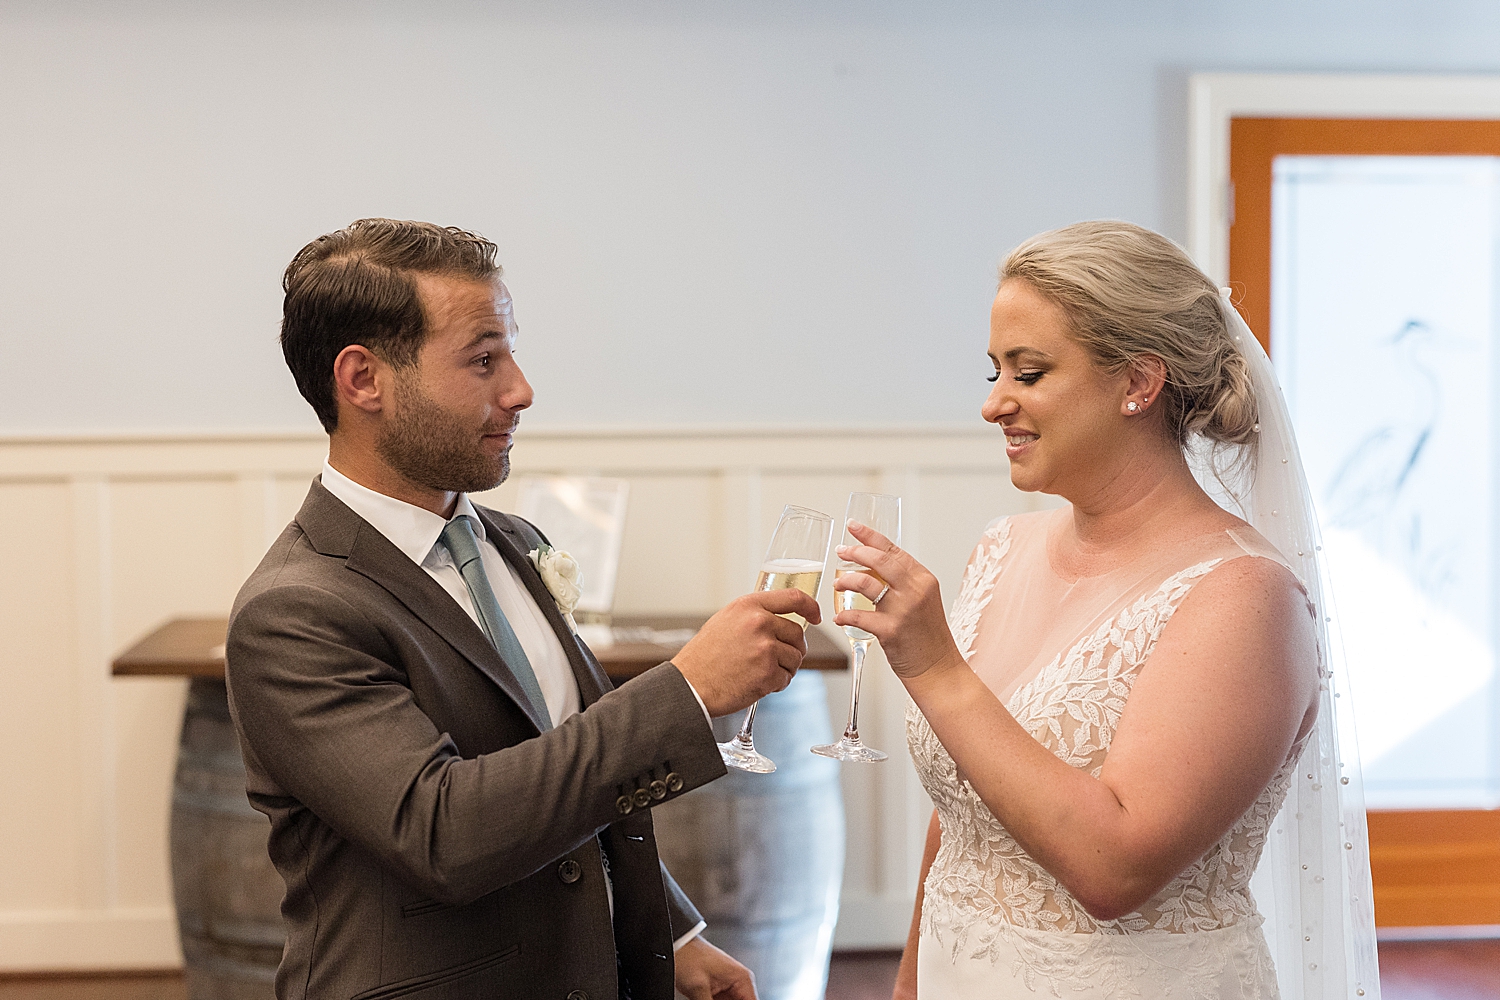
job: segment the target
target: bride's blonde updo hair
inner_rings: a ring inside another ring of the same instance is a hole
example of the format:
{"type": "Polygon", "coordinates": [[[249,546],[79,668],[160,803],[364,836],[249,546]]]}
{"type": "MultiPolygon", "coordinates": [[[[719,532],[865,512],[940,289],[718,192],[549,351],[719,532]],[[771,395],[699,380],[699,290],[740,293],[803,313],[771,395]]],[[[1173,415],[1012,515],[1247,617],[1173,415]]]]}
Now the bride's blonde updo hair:
{"type": "Polygon", "coordinates": [[[1166,369],[1165,385],[1158,398],[1167,430],[1185,447],[1194,433],[1226,446],[1249,443],[1256,431],[1258,414],[1249,368],[1228,329],[1218,288],[1175,243],[1148,229],[1121,221],[1088,221],[1033,236],[1009,254],[1001,268],[1000,281],[1022,280],[1063,309],[1077,338],[1106,372],[1119,375],[1148,355],[1161,359],[1166,369]]]}

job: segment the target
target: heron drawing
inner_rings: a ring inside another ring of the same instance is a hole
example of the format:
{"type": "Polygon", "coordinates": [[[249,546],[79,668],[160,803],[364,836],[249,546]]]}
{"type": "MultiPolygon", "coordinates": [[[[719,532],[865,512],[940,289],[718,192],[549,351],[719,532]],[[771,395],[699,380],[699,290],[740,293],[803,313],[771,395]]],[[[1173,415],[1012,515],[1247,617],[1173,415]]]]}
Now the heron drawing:
{"type": "Polygon", "coordinates": [[[1377,393],[1377,397],[1394,403],[1380,411],[1386,418],[1363,434],[1337,466],[1325,489],[1324,506],[1330,525],[1358,531],[1388,551],[1393,543],[1418,583],[1431,592],[1446,576],[1444,554],[1424,551],[1422,511],[1414,505],[1408,508],[1401,505],[1430,448],[1442,414],[1441,380],[1433,354],[1440,340],[1430,325],[1418,319],[1408,319],[1395,334],[1382,340],[1378,347],[1391,351],[1395,369],[1402,377],[1389,393],[1377,393]]]}

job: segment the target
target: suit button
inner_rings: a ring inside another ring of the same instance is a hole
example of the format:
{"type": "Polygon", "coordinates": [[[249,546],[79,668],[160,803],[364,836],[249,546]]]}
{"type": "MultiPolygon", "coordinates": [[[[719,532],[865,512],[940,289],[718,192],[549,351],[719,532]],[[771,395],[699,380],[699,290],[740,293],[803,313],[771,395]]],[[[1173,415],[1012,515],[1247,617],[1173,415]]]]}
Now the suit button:
{"type": "Polygon", "coordinates": [[[586,991],[580,990],[573,990],[567,996],[567,1000],[589,1000],[589,995],[586,991]]]}
{"type": "Polygon", "coordinates": [[[581,876],[582,869],[578,862],[572,859],[566,859],[558,866],[558,874],[562,882],[570,884],[576,882],[581,876]]]}
{"type": "Polygon", "coordinates": [[[680,792],[684,786],[683,780],[680,775],[675,772],[671,772],[666,776],[665,783],[668,790],[673,793],[680,792]]]}
{"type": "Polygon", "coordinates": [[[647,807],[651,801],[651,794],[647,789],[641,788],[637,788],[632,795],[633,802],[636,807],[643,808],[647,807]]]}
{"type": "Polygon", "coordinates": [[[616,801],[616,806],[619,813],[623,815],[627,815],[633,811],[634,805],[631,796],[627,795],[622,795],[616,801]]]}
{"type": "Polygon", "coordinates": [[[664,781],[658,779],[650,782],[649,786],[649,791],[652,798],[656,800],[661,800],[665,798],[667,794],[667,788],[664,781]]]}

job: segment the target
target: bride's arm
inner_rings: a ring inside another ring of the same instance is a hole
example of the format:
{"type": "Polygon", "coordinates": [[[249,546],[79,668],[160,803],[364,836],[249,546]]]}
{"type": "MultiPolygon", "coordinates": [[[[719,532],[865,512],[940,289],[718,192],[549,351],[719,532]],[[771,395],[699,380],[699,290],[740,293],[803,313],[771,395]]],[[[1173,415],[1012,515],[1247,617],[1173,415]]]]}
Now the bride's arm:
{"type": "MultiPolygon", "coordinates": [[[[980,797],[1024,849],[1063,884],[1096,919],[1114,919],[1138,908],[1221,837],[1257,798],[1315,712],[1317,643],[1307,602],[1288,570],[1269,560],[1247,557],[1233,560],[1204,576],[1178,608],[1133,687],[1098,778],[1061,761],[1026,732],[961,658],[944,623],[936,581],[919,563],[881,537],[862,528],[854,531],[867,543],[841,555],[880,572],[891,588],[875,612],[843,612],[835,621],[871,631],[937,736],[980,797]]],[[[837,589],[858,589],[873,598],[882,586],[866,575],[842,577],[837,589]]]]}
{"type": "Polygon", "coordinates": [[[892,1000],[914,1000],[917,996],[917,966],[921,916],[925,891],[925,882],[940,845],[940,826],[936,810],[934,810],[929,824],[920,871],[911,924],[898,969],[892,1000]]]}

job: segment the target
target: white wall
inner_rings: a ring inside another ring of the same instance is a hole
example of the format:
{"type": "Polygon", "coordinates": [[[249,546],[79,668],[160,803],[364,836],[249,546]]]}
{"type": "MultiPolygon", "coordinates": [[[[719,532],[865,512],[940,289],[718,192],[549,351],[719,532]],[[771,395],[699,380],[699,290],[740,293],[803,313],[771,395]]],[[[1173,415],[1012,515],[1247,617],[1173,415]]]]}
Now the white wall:
{"type": "Polygon", "coordinates": [[[417,217],[473,227],[498,240],[516,294],[526,363],[540,392],[532,420],[545,424],[860,423],[972,420],[983,393],[985,312],[998,259],[1026,234],[1086,216],[1122,216],[1184,237],[1185,75],[1203,69],[1500,70],[1500,8],[1488,0],[1273,2],[837,2],[395,2],[129,3],[0,0],[0,431],[311,427],[275,349],[279,270],[307,239],[365,214],[417,217]]]}

